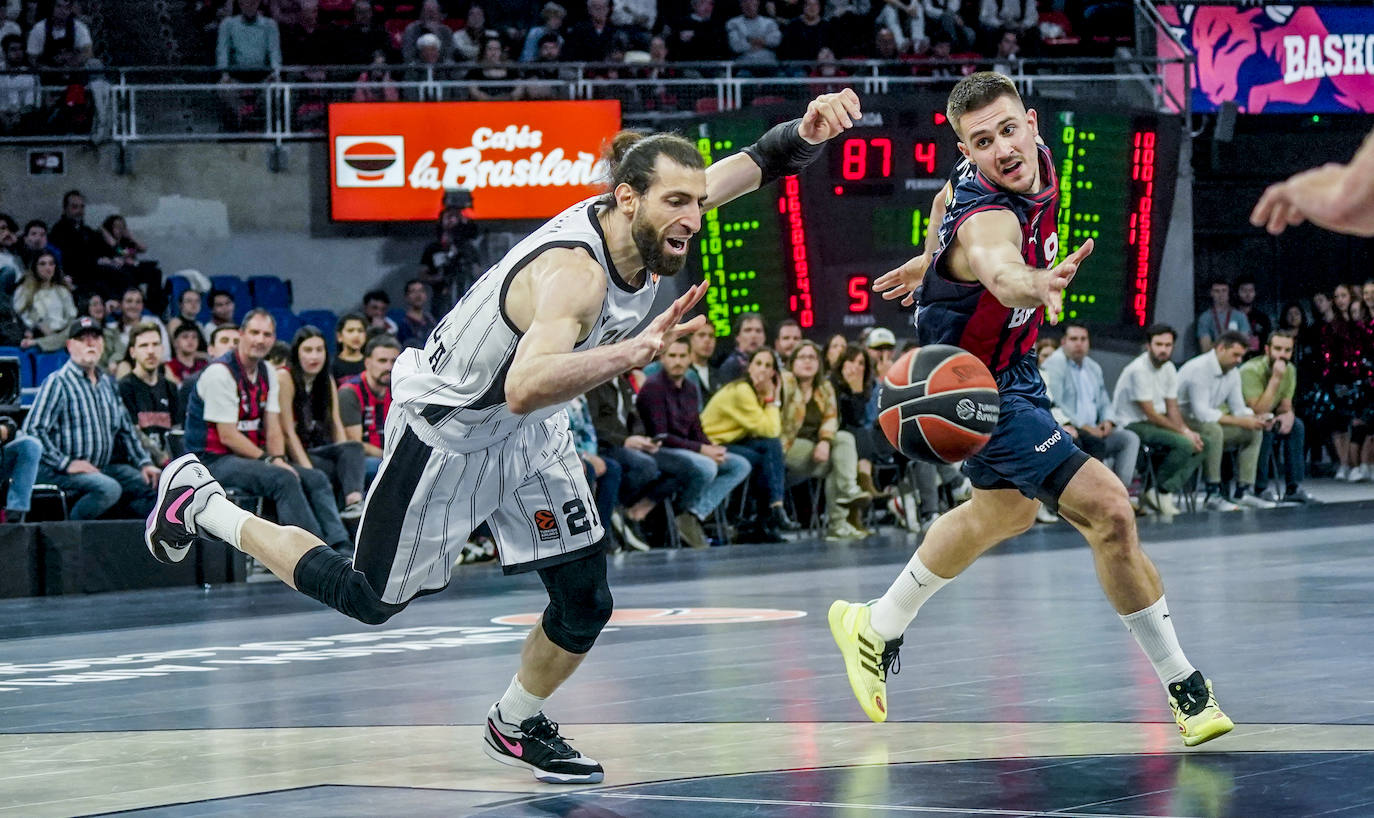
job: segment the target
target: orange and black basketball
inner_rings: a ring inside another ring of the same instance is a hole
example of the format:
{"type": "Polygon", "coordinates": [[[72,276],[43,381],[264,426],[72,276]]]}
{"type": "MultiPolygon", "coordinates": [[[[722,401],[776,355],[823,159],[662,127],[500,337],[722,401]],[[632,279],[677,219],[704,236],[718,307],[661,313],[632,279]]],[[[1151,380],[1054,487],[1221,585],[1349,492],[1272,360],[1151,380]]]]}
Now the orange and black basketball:
{"type": "Polygon", "coordinates": [[[983,362],[970,353],[955,346],[935,344],[912,350],[902,355],[892,364],[883,380],[879,401],[878,422],[892,445],[908,457],[934,462],[954,463],[977,453],[987,442],[999,418],[999,397],[995,380],[983,362]]]}

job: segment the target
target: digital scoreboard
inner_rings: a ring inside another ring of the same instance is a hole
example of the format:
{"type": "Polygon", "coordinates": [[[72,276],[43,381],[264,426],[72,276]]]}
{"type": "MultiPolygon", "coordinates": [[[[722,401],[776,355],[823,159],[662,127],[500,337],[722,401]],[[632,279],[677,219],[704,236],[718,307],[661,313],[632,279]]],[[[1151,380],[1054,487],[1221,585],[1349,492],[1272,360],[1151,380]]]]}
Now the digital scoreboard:
{"type": "MultiPolygon", "coordinates": [[[[694,261],[711,282],[707,312],[720,333],[726,333],[732,316],[744,311],[761,311],[772,326],[783,317],[795,318],[809,334],[850,333],[874,324],[898,330],[911,325],[912,311],[871,291],[872,280],[921,252],[930,224],[931,203],[961,156],[952,130],[943,113],[943,96],[929,95],[928,104],[867,111],[855,128],[832,141],[823,158],[801,176],[786,178],[707,215],[694,261]]],[[[1104,327],[1142,327],[1150,321],[1159,259],[1168,222],[1178,150],[1178,119],[1151,114],[1041,108],[1039,133],[1053,153],[1062,193],[1058,215],[1060,260],[1089,238],[1095,239],[1095,254],[1082,266],[1065,298],[1066,315],[1104,327]]],[[[789,108],[772,117],[757,113],[725,116],[697,125],[697,145],[711,162],[754,141],[773,122],[796,113],[789,108]]]]}

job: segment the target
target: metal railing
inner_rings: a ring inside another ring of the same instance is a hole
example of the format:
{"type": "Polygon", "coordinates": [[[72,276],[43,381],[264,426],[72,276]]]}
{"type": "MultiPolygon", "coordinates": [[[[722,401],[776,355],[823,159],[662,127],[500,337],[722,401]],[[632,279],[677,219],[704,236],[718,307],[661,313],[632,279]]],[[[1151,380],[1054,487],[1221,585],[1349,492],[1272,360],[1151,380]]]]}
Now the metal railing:
{"type": "MultiPolygon", "coordinates": [[[[769,68],[766,76],[732,63],[606,64],[505,65],[512,78],[471,79],[468,66],[337,66],[285,67],[257,78],[222,80],[218,68],[134,67],[92,72],[85,86],[92,109],[89,133],[44,132],[42,126],[0,136],[0,142],[116,142],[267,141],[317,140],[326,133],[328,103],[346,101],[426,101],[480,99],[485,96],[528,99],[619,99],[626,123],[642,125],[777,102],[803,103],[816,94],[849,86],[865,97],[896,97],[929,89],[948,89],[966,72],[994,68],[1010,75],[1024,92],[1071,99],[1078,103],[1113,105],[1170,112],[1187,111],[1187,94],[1179,100],[1164,82],[1168,66],[1179,66],[1186,78],[1191,56],[1181,51],[1180,56],[1011,60],[844,61],[832,63],[783,63],[769,68]]],[[[69,86],[43,85],[43,105],[62,107],[69,86]]]]}

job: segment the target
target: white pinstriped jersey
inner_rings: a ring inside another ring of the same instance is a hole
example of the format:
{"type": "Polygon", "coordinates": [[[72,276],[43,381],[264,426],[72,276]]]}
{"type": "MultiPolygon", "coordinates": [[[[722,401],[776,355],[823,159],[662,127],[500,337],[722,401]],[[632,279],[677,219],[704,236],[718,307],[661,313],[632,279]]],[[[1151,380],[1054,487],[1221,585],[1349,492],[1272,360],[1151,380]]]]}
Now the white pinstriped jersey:
{"type": "Polygon", "coordinates": [[[521,416],[510,411],[505,398],[505,379],[521,335],[505,312],[505,296],[514,277],[544,251],[556,247],[583,247],[606,271],[606,295],[597,325],[573,349],[578,352],[625,339],[648,315],[656,294],[656,283],[651,275],[637,288],[632,288],[614,267],[597,214],[603,209],[595,196],[566,209],[513,247],[501,260],[487,271],[433,330],[424,348],[407,350],[398,357],[393,372],[393,405],[406,412],[417,435],[429,445],[453,452],[469,452],[484,448],[563,411],[566,404],[545,407],[521,416]]]}

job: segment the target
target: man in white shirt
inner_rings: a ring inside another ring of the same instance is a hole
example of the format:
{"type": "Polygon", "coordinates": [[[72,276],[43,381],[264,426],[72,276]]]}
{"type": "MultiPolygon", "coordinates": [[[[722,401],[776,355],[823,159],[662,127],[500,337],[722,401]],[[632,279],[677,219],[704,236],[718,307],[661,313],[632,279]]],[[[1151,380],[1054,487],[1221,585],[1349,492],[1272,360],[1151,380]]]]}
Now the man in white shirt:
{"type": "Polygon", "coordinates": [[[1049,356],[1042,368],[1049,391],[1056,403],[1069,418],[1071,425],[1066,427],[1079,447],[1089,455],[1105,462],[1110,458],[1115,474],[1129,490],[1133,479],[1141,439],[1132,431],[1117,426],[1100,365],[1089,357],[1090,341],[1088,329],[1081,323],[1068,321],[1059,349],[1049,356]]]}
{"type": "Polygon", "coordinates": [[[1272,423],[1273,417],[1256,417],[1245,401],[1238,367],[1247,347],[1247,334],[1229,330],[1221,333],[1212,349],[1187,362],[1179,371],[1178,400],[1185,422],[1207,442],[1204,464],[1204,476],[1207,491],[1205,505],[1208,510],[1234,510],[1238,507],[1227,499],[1221,488],[1221,462],[1224,449],[1238,449],[1236,501],[1251,508],[1272,508],[1275,504],[1260,497],[1253,491],[1264,430],[1272,423]]]}
{"type": "Polygon", "coordinates": [[[1186,480],[1202,463],[1206,455],[1207,442],[1185,423],[1178,405],[1178,373],[1171,359],[1177,334],[1169,325],[1155,324],[1147,330],[1147,350],[1122,369],[1113,396],[1113,412],[1118,421],[1137,435],[1141,442],[1166,454],[1156,473],[1156,485],[1142,493],[1142,501],[1146,507],[1167,515],[1174,515],[1180,512],[1171,496],[1182,489],[1186,480]]]}
{"type": "Polygon", "coordinates": [[[748,65],[773,64],[777,62],[775,50],[781,43],[781,30],[773,19],[759,15],[759,0],[740,0],[741,14],[727,21],[726,26],[729,46],[736,56],[735,63],[748,65]]]}

